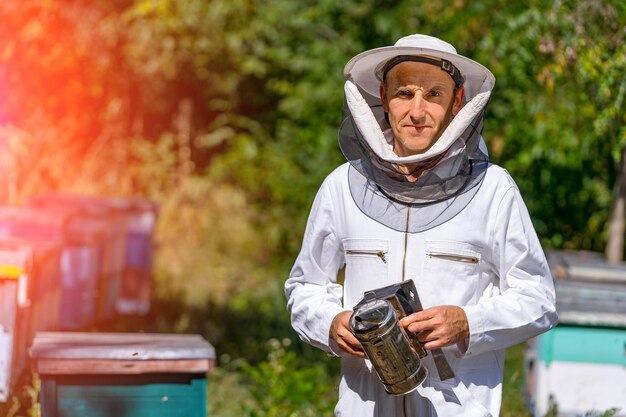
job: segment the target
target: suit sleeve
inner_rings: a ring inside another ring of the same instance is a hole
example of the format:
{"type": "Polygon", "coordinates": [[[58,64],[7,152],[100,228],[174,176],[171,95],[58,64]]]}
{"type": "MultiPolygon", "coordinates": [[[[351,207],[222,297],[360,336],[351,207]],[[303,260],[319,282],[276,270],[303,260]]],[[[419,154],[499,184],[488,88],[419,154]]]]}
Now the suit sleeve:
{"type": "Polygon", "coordinates": [[[491,235],[492,260],[496,274],[499,276],[499,295],[482,297],[477,304],[463,307],[468,319],[470,331],[469,343],[465,355],[476,355],[487,351],[503,349],[526,340],[546,331],[555,326],[558,321],[555,304],[555,296],[553,280],[544,254],[524,203],[517,187],[511,186],[500,201],[491,235]]]}
{"type": "Polygon", "coordinates": [[[329,338],[330,325],[335,315],[344,310],[342,306],[343,287],[337,283],[337,274],[344,261],[342,246],[333,229],[332,202],[327,179],[319,190],[312,207],[308,220],[300,252],[285,284],[285,292],[287,299],[287,308],[290,313],[292,326],[302,340],[331,354],[336,354],[336,346],[329,338]],[[334,351],[331,345],[335,346],[334,351]]]}

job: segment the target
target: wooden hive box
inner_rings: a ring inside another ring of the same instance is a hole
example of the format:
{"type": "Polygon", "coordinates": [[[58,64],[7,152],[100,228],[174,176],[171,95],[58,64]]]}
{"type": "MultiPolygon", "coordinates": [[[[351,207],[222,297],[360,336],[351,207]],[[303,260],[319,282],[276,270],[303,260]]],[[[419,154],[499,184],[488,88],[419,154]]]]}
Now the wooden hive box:
{"type": "Polygon", "coordinates": [[[207,373],[213,369],[215,360],[215,349],[199,335],[126,333],[41,332],[36,335],[32,349],[34,365],[41,378],[41,401],[42,417],[206,417],[207,373]]]}
{"type": "Polygon", "coordinates": [[[626,263],[608,264],[601,253],[582,251],[553,250],[546,253],[555,282],[556,300],[559,323],[555,328],[527,342],[525,363],[526,393],[529,405],[535,416],[542,416],[548,413],[552,400],[558,407],[559,416],[588,415],[594,410],[599,413],[614,407],[620,408],[616,416],[626,416],[626,263]]]}

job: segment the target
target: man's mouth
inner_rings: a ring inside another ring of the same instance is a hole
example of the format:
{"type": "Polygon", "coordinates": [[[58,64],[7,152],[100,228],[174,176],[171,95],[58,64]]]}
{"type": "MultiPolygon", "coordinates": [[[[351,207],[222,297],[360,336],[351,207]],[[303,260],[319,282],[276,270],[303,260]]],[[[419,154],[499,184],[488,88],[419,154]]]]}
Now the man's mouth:
{"type": "Polygon", "coordinates": [[[429,125],[405,125],[406,128],[411,129],[418,130],[420,131],[427,128],[431,128],[430,127],[429,125]]]}

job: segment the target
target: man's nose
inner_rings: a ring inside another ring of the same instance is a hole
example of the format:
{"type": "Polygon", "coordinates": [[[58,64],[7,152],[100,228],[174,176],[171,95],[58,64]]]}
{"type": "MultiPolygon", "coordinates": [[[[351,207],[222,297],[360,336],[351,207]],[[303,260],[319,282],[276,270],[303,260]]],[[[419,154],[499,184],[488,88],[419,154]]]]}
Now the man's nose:
{"type": "Polygon", "coordinates": [[[423,97],[419,94],[415,94],[411,101],[409,110],[411,118],[422,118],[425,113],[425,101],[423,97]]]}

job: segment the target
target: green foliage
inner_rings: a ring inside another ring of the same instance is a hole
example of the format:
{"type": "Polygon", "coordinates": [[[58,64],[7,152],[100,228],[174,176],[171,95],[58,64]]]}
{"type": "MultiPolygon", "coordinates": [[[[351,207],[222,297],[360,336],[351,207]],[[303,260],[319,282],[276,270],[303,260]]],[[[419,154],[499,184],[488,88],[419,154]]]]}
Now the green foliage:
{"type": "Polygon", "coordinates": [[[493,146],[495,157],[509,169],[518,182],[545,246],[603,250],[612,190],[621,147],[626,137],[624,126],[626,107],[623,99],[624,79],[615,75],[626,70],[626,18],[621,2],[584,2],[537,3],[535,7],[528,8],[512,19],[504,18],[508,13],[496,14],[492,35],[482,39],[478,59],[493,69],[499,81],[489,110],[495,129],[487,139],[493,146]]]}
{"type": "Polygon", "coordinates": [[[224,417],[246,416],[263,417],[331,416],[337,395],[336,389],[337,375],[329,370],[321,361],[302,361],[299,354],[289,339],[271,339],[266,343],[268,353],[265,359],[257,363],[252,363],[241,358],[232,360],[227,354],[221,357],[221,367],[208,375],[208,407],[207,416],[224,417]]]}
{"type": "Polygon", "coordinates": [[[288,338],[281,341],[272,338],[269,342],[270,350],[267,360],[255,365],[243,364],[242,369],[252,382],[251,392],[255,402],[245,406],[245,415],[251,417],[295,417],[332,416],[336,395],[336,387],[331,378],[327,375],[325,367],[320,363],[312,363],[306,364],[300,361],[295,351],[289,350],[291,342],[288,338]]]}
{"type": "MultiPolygon", "coordinates": [[[[620,409],[615,407],[602,411],[592,410],[588,411],[578,417],[612,417],[618,413],[620,409]]],[[[550,394],[548,400],[548,409],[546,413],[543,417],[559,417],[559,409],[558,404],[555,400],[552,394],[550,394]]]]}
{"type": "Polygon", "coordinates": [[[517,180],[545,246],[602,250],[617,160],[625,135],[625,15],[623,2],[562,1],[557,3],[537,0],[526,4],[484,0],[477,2],[430,2],[421,6],[409,1],[294,2],[289,0],[252,1],[153,1],[73,3],[24,1],[21,6],[6,1],[0,8],[2,47],[0,53],[0,141],[8,152],[0,192],[3,201],[20,202],[26,195],[49,189],[126,195],[139,194],[157,199],[165,208],[159,238],[165,241],[186,240],[184,244],[163,246],[159,260],[160,284],[186,287],[182,295],[198,305],[217,287],[213,299],[223,299],[229,277],[256,277],[247,286],[284,277],[297,251],[309,204],[323,177],[342,161],[336,140],[342,102],[342,67],[351,56],[365,49],[389,44],[402,35],[417,31],[438,35],[493,70],[498,80],[488,111],[484,135],[494,160],[507,168],[517,180]],[[216,254],[204,264],[196,261],[199,253],[216,254]],[[210,263],[211,279],[201,271],[210,263]],[[171,219],[187,219],[173,226],[171,219]],[[78,81],[49,83],[52,79],[78,81]],[[186,285],[202,288],[191,292],[186,285]]]}
{"type": "Polygon", "coordinates": [[[239,364],[231,363],[223,359],[218,367],[208,375],[207,398],[207,417],[241,417],[245,408],[254,402],[247,383],[245,374],[239,370],[239,364]]]}
{"type": "Polygon", "coordinates": [[[596,411],[594,410],[586,412],[583,417],[611,417],[615,416],[620,409],[616,407],[614,407],[604,411],[596,411]]]}
{"type": "Polygon", "coordinates": [[[41,382],[37,373],[24,375],[21,381],[15,385],[20,388],[11,396],[8,402],[4,403],[0,403],[0,415],[7,417],[41,417],[41,409],[39,401],[39,394],[41,387],[41,382]]]}
{"type": "MultiPolygon", "coordinates": [[[[403,35],[416,32],[430,33],[454,44],[459,51],[492,69],[498,80],[488,108],[484,134],[493,160],[507,168],[518,182],[544,246],[602,250],[620,150],[626,143],[626,4],[620,0],[532,0],[523,2],[477,1],[301,0],[128,0],[79,2],[25,0],[0,2],[0,202],[19,203],[30,194],[50,190],[150,197],[161,204],[154,286],[155,301],[152,315],[138,322],[116,323],[131,329],[203,333],[223,353],[248,359],[248,381],[276,374],[295,385],[298,381],[279,373],[281,364],[322,363],[328,375],[337,375],[336,364],[328,364],[321,353],[303,346],[290,329],[281,286],[297,253],[310,203],[322,179],[343,160],[335,140],[342,108],[342,69],[349,58],[364,50],[390,44],[403,35]],[[291,338],[293,345],[283,354],[266,360],[268,338],[291,338]]],[[[274,415],[283,388],[279,385],[236,390],[248,404],[256,403],[263,388],[272,400],[258,405],[261,415],[274,415]]],[[[519,389],[521,362],[506,367],[518,371],[506,376],[503,415],[524,415],[519,397],[505,397],[519,389]]],[[[323,408],[292,399],[282,415],[323,408]]],[[[320,380],[319,386],[331,385],[316,366],[297,372],[320,380]]],[[[235,370],[220,375],[236,387],[246,386],[235,370]]]]}
{"type": "Polygon", "coordinates": [[[525,389],[524,364],[525,343],[521,343],[513,346],[507,349],[505,359],[503,381],[503,389],[502,408],[501,413],[502,417],[530,417],[531,414],[526,405],[526,400],[523,394],[525,389]]]}
{"type": "Polygon", "coordinates": [[[554,398],[552,394],[550,394],[548,400],[548,408],[546,413],[543,417],[558,417],[558,405],[554,399],[554,398]]]}

